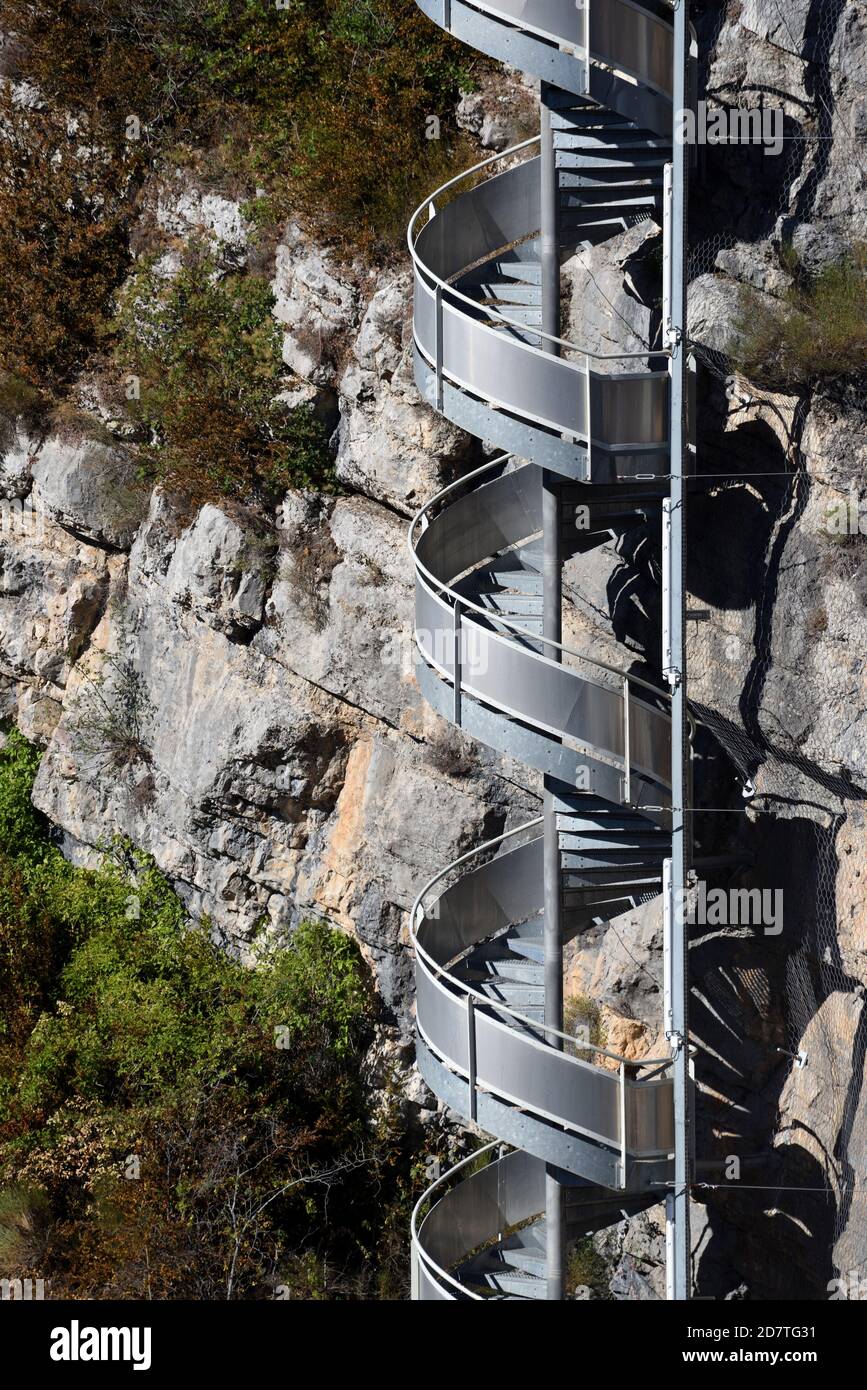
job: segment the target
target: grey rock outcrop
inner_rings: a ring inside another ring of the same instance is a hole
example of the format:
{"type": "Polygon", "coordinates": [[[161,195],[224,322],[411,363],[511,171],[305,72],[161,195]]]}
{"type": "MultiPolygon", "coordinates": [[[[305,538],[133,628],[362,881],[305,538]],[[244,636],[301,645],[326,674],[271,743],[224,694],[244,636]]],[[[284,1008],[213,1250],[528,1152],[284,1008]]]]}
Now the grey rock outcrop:
{"type": "MultiPolygon", "coordinates": [[[[265,569],[270,555],[275,548],[267,539],[244,527],[214,505],[207,504],[200,510],[191,526],[184,531],[171,554],[165,574],[165,590],[170,599],[180,607],[206,614],[211,625],[218,630],[239,638],[257,631],[263,622],[266,585],[265,569]]],[[[163,499],[157,494],[154,499],[157,508],[151,514],[151,523],[160,517],[163,499]]]]}
{"type": "Polygon", "coordinates": [[[349,332],[357,322],[359,313],[359,294],[350,276],[336,263],[326,250],[313,243],[298,225],[292,223],[285,229],[276,249],[275,272],[272,287],[275,298],[275,316],[284,329],[283,357],[288,367],[299,377],[320,386],[329,384],[339,354],[349,332]]]}
{"type": "Polygon", "coordinates": [[[348,485],[409,516],[474,457],[475,446],[469,438],[430,409],[420,398],[412,376],[411,280],[407,272],[400,271],[387,277],[370,299],[339,383],[341,412],[336,467],[339,478],[348,485]]]}
{"type": "MultiPolygon", "coordinates": [[[[110,826],[155,855],[195,915],[208,914],[224,939],[241,953],[259,932],[284,929],[313,913],[356,933],[375,968],[384,1003],[406,1025],[408,966],[405,912],[420,883],[440,864],[534,801],[493,758],[469,764],[443,756],[444,736],[414,690],[410,649],[410,590],[403,561],[403,523],[365,498],[342,498],[323,511],[317,499],[290,498],[279,536],[264,541],[257,525],[208,506],[184,527],[158,492],[128,557],[92,551],[66,535],[68,578],[54,571],[40,582],[73,587],[75,561],[94,564],[77,579],[81,597],[59,616],[68,628],[78,618],[77,642],[89,641],[79,660],[61,660],[57,634],[6,655],[17,663],[7,678],[53,706],[48,745],[35,790],[36,803],[64,830],[69,854],[88,863],[110,826]],[[105,725],[100,749],[83,739],[90,691],[97,686],[111,704],[113,672],[127,665],[136,672],[142,747],[120,764],[115,754],[126,731],[105,725]],[[326,550],[326,563],[304,559],[303,531],[326,550]]],[[[3,596],[10,631],[22,626],[8,584],[3,596]]],[[[19,544],[14,563],[6,546],[8,572],[28,563],[19,544]]]]}
{"type": "Polygon", "coordinates": [[[31,467],[39,449],[40,437],[35,425],[14,412],[0,419],[0,499],[22,499],[28,495],[32,487],[31,467]]]}
{"type": "Polygon", "coordinates": [[[244,266],[248,258],[251,228],[238,202],[221,194],[200,188],[186,176],[183,170],[178,170],[173,183],[167,181],[155,192],[154,220],[166,237],[181,245],[196,239],[207,244],[223,268],[234,269],[244,266]]]}
{"type": "Polygon", "coordinates": [[[589,353],[603,355],[603,360],[593,363],[596,370],[622,372],[630,370],[629,359],[604,360],[604,354],[640,353],[653,343],[657,316],[641,295],[642,261],[650,255],[661,234],[658,226],[653,221],[645,221],[598,245],[582,248],[566,261],[562,269],[564,300],[562,336],[589,353]]]}
{"type": "Polygon", "coordinates": [[[55,436],[47,440],[36,455],[32,468],[32,503],[60,525],[96,543],[119,549],[128,548],[144,515],[147,500],[137,482],[134,462],[123,449],[94,440],[68,440],[55,436]]]}
{"type": "Polygon", "coordinates": [[[507,68],[497,73],[483,73],[475,89],[462,95],[456,110],[456,117],[459,127],[476,137],[484,149],[501,151],[535,134],[538,129],[538,110],[537,99],[531,85],[515,70],[507,68]]]}

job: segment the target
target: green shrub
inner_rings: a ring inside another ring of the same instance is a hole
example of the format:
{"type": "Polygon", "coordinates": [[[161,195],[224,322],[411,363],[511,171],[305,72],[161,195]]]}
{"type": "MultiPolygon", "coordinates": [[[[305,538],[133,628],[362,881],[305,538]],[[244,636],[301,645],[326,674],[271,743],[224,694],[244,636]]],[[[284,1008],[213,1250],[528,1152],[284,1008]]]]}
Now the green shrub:
{"type": "Polygon", "coordinates": [[[372,1123],[360,1072],[375,1012],[367,973],[355,941],[322,923],[306,922],[248,967],[217,947],[206,926],[191,925],[179,899],[150,860],[118,842],[94,871],[71,867],[47,838],[45,825],[28,806],[37,755],[15,734],[0,755],[0,822],[10,834],[0,849],[0,1253],[12,1264],[3,1274],[27,1273],[35,1259],[55,1297],[204,1298],[269,1297],[279,1281],[308,1286],[312,1270],[342,1270],[340,1281],[322,1286],[321,1297],[360,1297],[381,1287],[395,1289],[394,1211],[405,1203],[406,1170],[392,1114],[372,1123]],[[387,1264],[379,1260],[379,1231],[388,1227],[387,1264]]]}
{"type": "Polygon", "coordinates": [[[211,255],[204,248],[192,246],[177,276],[163,277],[153,257],[144,258],[125,288],[119,310],[116,360],[123,369],[140,377],[140,399],[130,405],[153,442],[142,449],[153,470],[199,497],[212,493],[277,499],[288,486],[328,486],[331,476],[326,430],[306,406],[291,409],[277,399],[287,373],[281,357],[281,332],[272,314],[273,296],[267,281],[255,275],[219,276],[211,255]]]}
{"type": "Polygon", "coordinates": [[[321,922],[311,921],[300,925],[292,935],[288,948],[271,955],[264,977],[268,979],[271,992],[262,1002],[269,1023],[288,1028],[289,1038],[305,1037],[313,1027],[324,1032],[337,1057],[345,1058],[357,1047],[359,1023],[369,1016],[371,997],[360,969],[358,947],[352,939],[321,922]]]}
{"type": "Polygon", "coordinates": [[[0,850],[5,856],[36,861],[44,859],[50,852],[46,834],[47,822],[31,803],[31,791],[39,763],[39,752],[16,730],[11,730],[0,753],[0,850]]]}
{"type": "Polygon", "coordinates": [[[567,1256],[566,1273],[566,1293],[574,1293],[580,1285],[589,1287],[597,1297],[606,1298],[610,1297],[609,1284],[609,1271],[605,1259],[596,1249],[591,1238],[586,1237],[576,1243],[567,1256]]]}
{"type": "Polygon", "coordinates": [[[789,252],[788,266],[795,270],[796,281],[783,303],[772,307],[747,290],[743,290],[732,351],[735,362],[747,378],[770,389],[788,390],[863,377],[867,374],[867,244],[858,244],[847,259],[823,268],[815,278],[806,277],[789,252]]]}

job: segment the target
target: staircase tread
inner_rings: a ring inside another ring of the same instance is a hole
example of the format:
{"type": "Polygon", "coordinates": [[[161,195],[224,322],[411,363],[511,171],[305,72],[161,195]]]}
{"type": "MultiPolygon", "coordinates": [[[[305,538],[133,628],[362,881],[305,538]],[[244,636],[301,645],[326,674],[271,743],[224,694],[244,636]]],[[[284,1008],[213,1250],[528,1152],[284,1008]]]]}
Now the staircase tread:
{"type": "Polygon", "coordinates": [[[503,614],[510,613],[515,614],[526,613],[530,616],[542,616],[542,599],[541,595],[511,593],[506,590],[501,589],[497,591],[477,591],[477,599],[480,605],[493,612],[503,614]]]}
{"type": "Polygon", "coordinates": [[[610,161],[611,155],[601,153],[599,147],[584,148],[576,146],[572,149],[557,149],[555,153],[555,167],[559,174],[565,172],[576,172],[581,170],[606,169],[628,172],[643,170],[647,168],[661,168],[667,161],[664,157],[657,161],[639,161],[636,165],[626,158],[626,152],[621,148],[620,153],[625,157],[616,163],[607,162],[599,164],[593,162],[602,159],[610,161]]]}
{"type": "Polygon", "coordinates": [[[506,304],[518,304],[538,306],[541,302],[541,285],[524,283],[519,281],[488,280],[472,287],[479,302],[483,304],[489,303],[506,304]]]}
{"type": "Polygon", "coordinates": [[[649,207],[656,207],[659,201],[657,194],[649,192],[638,195],[633,192],[624,197],[611,197],[608,188],[598,189],[560,189],[560,211],[574,211],[583,210],[603,212],[608,210],[649,207]],[[570,203],[569,199],[586,199],[580,203],[570,203]],[[596,199],[595,194],[605,195],[596,199]]]}

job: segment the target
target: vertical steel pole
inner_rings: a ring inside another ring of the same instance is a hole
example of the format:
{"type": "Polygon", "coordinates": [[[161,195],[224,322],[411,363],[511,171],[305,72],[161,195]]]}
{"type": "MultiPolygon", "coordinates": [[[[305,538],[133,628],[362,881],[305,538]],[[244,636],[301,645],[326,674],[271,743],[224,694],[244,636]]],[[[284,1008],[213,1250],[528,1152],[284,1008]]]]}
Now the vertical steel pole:
{"type": "MultiPolygon", "coordinates": [[[[558,187],[551,120],[551,110],[548,104],[550,86],[543,82],[540,89],[540,168],[541,172],[540,209],[540,240],[542,303],[542,331],[559,337],[560,303],[560,283],[558,217],[558,187]]],[[[557,345],[543,341],[544,350],[557,353],[557,345]]]]}
{"type": "MultiPolygon", "coordinates": [[[[668,590],[666,595],[669,678],[672,696],[672,852],[669,884],[671,1031],[673,1066],[675,1140],[674,1190],[667,1211],[670,1234],[667,1288],[673,1300],[688,1300],[691,1292],[689,1191],[692,1179],[692,1092],[689,1066],[687,929],[683,906],[690,856],[690,818],[686,808],[689,794],[686,698],[685,605],[685,500],[684,466],[685,446],[685,279],[684,248],[686,227],[687,147],[674,138],[671,180],[666,186],[669,233],[666,239],[669,262],[666,279],[670,309],[667,337],[671,352],[671,463],[669,525],[668,590]]],[[[675,130],[683,127],[679,115],[687,106],[688,0],[677,0],[674,16],[673,116],[675,130]]]]}
{"type": "MultiPolygon", "coordinates": [[[[545,1021],[551,1026],[562,1031],[563,1016],[561,890],[561,869],[554,797],[549,778],[545,778],[543,801],[544,831],[544,957],[545,1021]]],[[[560,278],[558,224],[558,192],[547,85],[543,83],[540,90],[541,248],[542,330],[559,337],[560,303],[560,278]]],[[[560,542],[561,493],[558,475],[543,471],[542,519],[543,523],[543,634],[555,642],[561,641],[562,566],[560,542]]],[[[565,1263],[565,1190],[550,1166],[546,1173],[546,1239],[547,1295],[550,1301],[563,1299],[565,1263]]],[[[543,349],[556,354],[558,345],[542,340],[543,349]]],[[[558,661],[558,648],[545,648],[545,655],[558,661]]]]}

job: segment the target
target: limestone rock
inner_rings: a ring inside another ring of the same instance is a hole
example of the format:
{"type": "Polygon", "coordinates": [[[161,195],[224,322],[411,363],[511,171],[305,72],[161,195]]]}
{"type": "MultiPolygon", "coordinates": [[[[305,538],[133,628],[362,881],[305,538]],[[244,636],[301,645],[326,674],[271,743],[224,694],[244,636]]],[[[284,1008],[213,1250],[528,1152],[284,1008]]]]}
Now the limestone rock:
{"type": "Polygon", "coordinates": [[[754,244],[739,242],[733,246],[724,248],[716,256],[715,267],[732,279],[768,294],[781,297],[792,283],[792,278],[782,267],[773,247],[766,243],[754,244]]]}
{"type": "Polygon", "coordinates": [[[328,252],[312,243],[297,224],[290,222],[277,246],[275,272],[272,287],[275,298],[274,314],[284,330],[283,357],[288,367],[301,378],[322,386],[330,381],[338,353],[347,334],[358,321],[359,306],[357,289],[344,270],[337,266],[328,252]]]}
{"type": "Polygon", "coordinates": [[[59,524],[89,540],[118,549],[127,549],[144,515],[147,500],[136,480],[134,462],[123,449],[95,440],[68,440],[54,435],[43,445],[33,465],[33,503],[59,524]]]}
{"type": "Polygon", "coordinates": [[[284,515],[278,573],[268,599],[267,625],[256,639],[256,646],[304,678],[398,726],[409,717],[408,707],[418,703],[412,680],[411,643],[412,599],[405,546],[405,523],[366,498],[339,499],[330,512],[315,511],[287,523],[284,515]]]}
{"type": "Polygon", "coordinates": [[[410,311],[411,283],[408,273],[401,270],[379,287],[368,304],[339,385],[341,414],[336,465],[338,476],[347,484],[409,516],[474,457],[475,443],[422,402],[413,379],[410,311]]]}
{"type": "Polygon", "coordinates": [[[38,512],[9,513],[13,520],[0,532],[0,688],[4,715],[14,718],[24,734],[40,743],[48,741],[60,716],[65,687],[74,665],[87,645],[106,603],[113,573],[119,570],[119,557],[110,557],[102,550],[77,539],[38,512]]]}
{"type": "Polygon", "coordinates": [[[624,1220],[598,1233],[593,1239],[593,1245],[606,1262],[610,1271],[609,1280],[611,1295],[618,1300],[654,1301],[665,1298],[665,1248],[664,1209],[661,1205],[653,1207],[629,1220],[624,1220]]]}
{"type": "Polygon", "coordinates": [[[277,545],[240,524],[215,506],[209,504],[204,506],[178,540],[166,572],[165,587],[170,598],[181,607],[191,607],[215,627],[231,636],[254,633],[262,624],[266,586],[266,570],[277,545]]]}
{"type": "Polygon", "coordinates": [[[164,233],[186,244],[197,238],[207,244],[225,269],[235,269],[244,265],[248,258],[251,229],[237,201],[216,193],[198,188],[183,171],[178,171],[174,188],[170,183],[161,187],[156,198],[155,220],[164,233]]]}
{"type": "Polygon", "coordinates": [[[12,416],[0,417],[0,499],[23,499],[29,493],[31,486],[31,467],[38,453],[41,440],[35,426],[27,422],[22,416],[12,416]]]}
{"type": "Polygon", "coordinates": [[[498,151],[519,143],[537,132],[539,120],[537,98],[517,71],[507,69],[503,72],[482,75],[475,90],[462,94],[456,109],[457,124],[464,130],[477,137],[483,148],[498,151]]]}
{"type": "MultiPolygon", "coordinates": [[[[592,353],[641,352],[653,341],[654,310],[641,299],[641,260],[648,256],[660,233],[656,224],[648,220],[600,244],[579,250],[561,268],[567,303],[561,336],[592,353]]],[[[628,372],[629,360],[595,362],[596,370],[628,372]]]]}
{"type": "Polygon", "coordinates": [[[716,352],[725,353],[731,348],[735,324],[742,300],[742,292],[736,283],[727,277],[708,273],[697,278],[688,287],[688,317],[690,336],[696,341],[716,352]]]}

